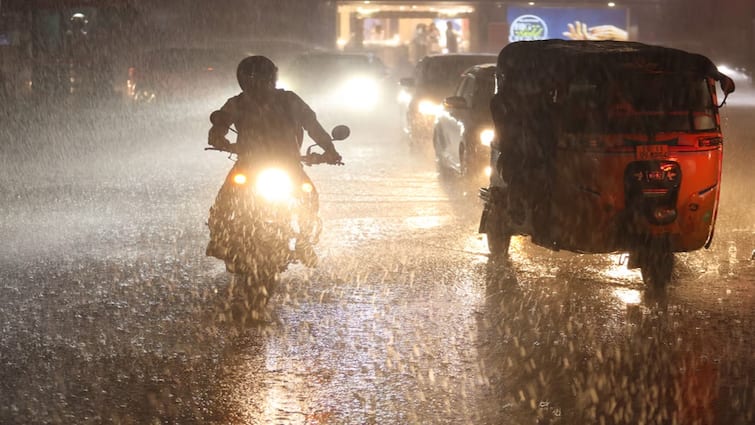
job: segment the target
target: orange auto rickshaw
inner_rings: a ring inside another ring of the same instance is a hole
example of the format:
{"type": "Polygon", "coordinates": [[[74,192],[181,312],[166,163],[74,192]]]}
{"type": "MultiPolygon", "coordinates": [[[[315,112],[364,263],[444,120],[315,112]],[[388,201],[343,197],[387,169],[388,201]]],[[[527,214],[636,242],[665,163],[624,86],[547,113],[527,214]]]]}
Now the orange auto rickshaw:
{"type": "Polygon", "coordinates": [[[485,204],[479,231],[486,234],[491,255],[506,255],[512,235],[528,235],[535,244],[554,250],[566,250],[581,253],[629,253],[628,268],[640,268],[645,284],[663,287],[671,278],[675,252],[688,252],[711,246],[720,195],[723,143],[719,109],[734,90],[734,83],[704,56],[675,49],[633,42],[544,40],[512,43],[502,49],[497,59],[496,94],[490,105],[497,136],[491,147],[491,176],[489,186],[479,191],[485,204]],[[718,85],[724,97],[719,104],[718,85]]]}

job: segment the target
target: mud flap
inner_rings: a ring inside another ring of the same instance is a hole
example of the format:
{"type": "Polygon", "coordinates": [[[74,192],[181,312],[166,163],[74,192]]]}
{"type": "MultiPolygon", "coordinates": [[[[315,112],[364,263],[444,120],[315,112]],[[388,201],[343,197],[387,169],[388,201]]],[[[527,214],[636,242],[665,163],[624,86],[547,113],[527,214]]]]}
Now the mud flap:
{"type": "Polygon", "coordinates": [[[480,234],[486,234],[487,232],[487,221],[489,213],[489,209],[486,204],[482,212],[479,225],[478,232],[480,234]]]}
{"type": "Polygon", "coordinates": [[[487,221],[489,216],[490,208],[490,204],[492,201],[491,196],[491,192],[492,192],[490,188],[485,187],[479,189],[478,195],[480,199],[484,202],[484,207],[481,215],[480,222],[478,229],[478,234],[487,234],[487,221]]]}

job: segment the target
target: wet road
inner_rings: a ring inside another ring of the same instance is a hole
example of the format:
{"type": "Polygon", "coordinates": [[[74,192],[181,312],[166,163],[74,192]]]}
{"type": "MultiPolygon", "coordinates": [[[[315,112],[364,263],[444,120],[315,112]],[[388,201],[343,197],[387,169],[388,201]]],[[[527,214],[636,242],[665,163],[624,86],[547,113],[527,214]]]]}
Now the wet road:
{"type": "MultiPolygon", "coordinates": [[[[104,109],[31,127],[17,121],[2,132],[0,236],[0,424],[56,423],[379,424],[691,423],[746,424],[755,422],[754,297],[755,199],[749,186],[754,179],[755,140],[750,107],[731,107],[724,112],[727,153],[723,197],[716,240],[711,250],[680,255],[674,281],[665,294],[646,294],[638,273],[625,271],[618,256],[589,256],[549,252],[515,238],[509,261],[489,263],[485,241],[475,233],[481,205],[476,198],[476,187],[439,176],[427,155],[409,153],[398,134],[398,122],[351,120],[352,137],[339,146],[347,166],[312,168],[310,174],[320,189],[324,232],[318,249],[321,259],[318,269],[295,267],[285,273],[261,321],[232,295],[235,282],[217,261],[204,257],[206,212],[231,163],[221,154],[202,152],[210,106],[199,105],[164,110],[126,111],[104,109]]],[[[328,128],[343,121],[324,115],[321,120],[328,128]]]]}

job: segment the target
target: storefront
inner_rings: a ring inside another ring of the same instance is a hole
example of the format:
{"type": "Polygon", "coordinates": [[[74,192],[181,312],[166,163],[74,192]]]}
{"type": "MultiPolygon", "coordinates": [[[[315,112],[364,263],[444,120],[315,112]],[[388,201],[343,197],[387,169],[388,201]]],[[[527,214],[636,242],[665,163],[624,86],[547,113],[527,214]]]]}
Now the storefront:
{"type": "Polygon", "coordinates": [[[611,40],[626,41],[635,38],[636,34],[630,34],[629,10],[625,7],[620,7],[611,1],[601,5],[583,5],[557,6],[530,2],[522,5],[513,4],[506,7],[506,22],[508,29],[507,42],[549,39],[582,40],[611,40]]]}
{"type": "Polygon", "coordinates": [[[636,27],[630,25],[628,8],[611,2],[601,3],[567,3],[468,1],[398,1],[385,0],[381,1],[337,1],[337,47],[346,50],[370,50],[379,53],[387,64],[413,63],[426,54],[438,54],[458,52],[497,52],[507,43],[513,41],[551,38],[574,39],[636,39],[636,27]],[[457,43],[449,43],[450,37],[456,38],[457,43]]]}
{"type": "Polygon", "coordinates": [[[379,52],[388,65],[395,65],[399,62],[415,62],[426,54],[439,54],[451,52],[480,51],[480,40],[475,29],[478,25],[478,2],[418,1],[414,2],[386,1],[382,2],[360,1],[339,1],[337,7],[337,46],[343,50],[364,49],[379,52]]]}

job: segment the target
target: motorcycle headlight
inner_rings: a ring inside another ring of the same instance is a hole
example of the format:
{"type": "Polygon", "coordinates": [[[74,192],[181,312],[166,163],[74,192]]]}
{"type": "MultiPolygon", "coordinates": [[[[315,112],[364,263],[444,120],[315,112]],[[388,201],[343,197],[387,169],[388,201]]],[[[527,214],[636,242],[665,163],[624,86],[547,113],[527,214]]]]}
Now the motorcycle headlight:
{"type": "Polygon", "coordinates": [[[484,129],[480,134],[480,141],[483,146],[487,146],[487,147],[491,146],[491,144],[495,136],[494,130],[490,129],[484,129]]]}
{"type": "Polygon", "coordinates": [[[258,175],[255,186],[256,193],[266,200],[273,202],[280,202],[289,200],[293,194],[293,183],[288,173],[280,169],[271,168],[264,170],[258,175]]]}

